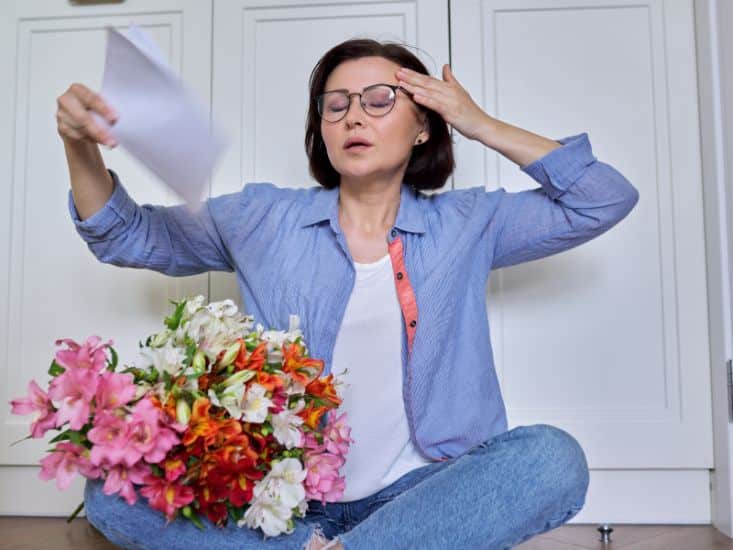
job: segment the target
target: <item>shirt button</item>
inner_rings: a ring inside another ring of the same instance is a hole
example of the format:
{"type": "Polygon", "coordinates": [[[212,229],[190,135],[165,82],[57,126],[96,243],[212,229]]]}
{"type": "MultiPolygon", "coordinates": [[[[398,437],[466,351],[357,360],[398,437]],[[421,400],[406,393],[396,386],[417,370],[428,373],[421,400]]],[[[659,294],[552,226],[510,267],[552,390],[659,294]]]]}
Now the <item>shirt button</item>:
{"type": "Polygon", "coordinates": [[[392,237],[396,237],[397,236],[397,232],[396,229],[392,229],[391,232],[390,231],[392,237]]]}
{"type": "Polygon", "coordinates": [[[403,278],[403,274],[402,272],[398,272],[396,275],[397,279],[401,280],[403,278]]]}
{"type": "Polygon", "coordinates": [[[410,323],[411,328],[416,326],[416,320],[413,319],[410,323]]]}

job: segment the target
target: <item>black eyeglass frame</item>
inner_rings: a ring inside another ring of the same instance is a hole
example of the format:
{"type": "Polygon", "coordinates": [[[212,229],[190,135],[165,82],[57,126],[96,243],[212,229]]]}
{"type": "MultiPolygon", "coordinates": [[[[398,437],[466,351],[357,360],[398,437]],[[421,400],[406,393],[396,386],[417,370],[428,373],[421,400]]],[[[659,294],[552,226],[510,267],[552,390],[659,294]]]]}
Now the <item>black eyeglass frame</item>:
{"type": "Polygon", "coordinates": [[[363,111],[368,115],[374,117],[381,117],[385,116],[391,112],[396,104],[397,100],[397,90],[401,90],[412,100],[413,94],[399,85],[380,83],[376,83],[363,88],[361,92],[356,92],[348,93],[348,89],[342,89],[332,90],[318,95],[315,99],[318,115],[327,122],[332,123],[338,122],[344,118],[348,112],[351,106],[351,96],[355,95],[359,95],[359,103],[363,111]],[[378,86],[385,86],[391,88],[394,95],[395,100],[388,111],[380,115],[374,115],[366,111],[362,98],[362,94],[368,90],[378,86]],[[333,121],[324,119],[322,113],[323,98],[327,95],[336,92],[346,94],[348,103],[347,108],[343,111],[343,115],[338,119],[333,121]]]}

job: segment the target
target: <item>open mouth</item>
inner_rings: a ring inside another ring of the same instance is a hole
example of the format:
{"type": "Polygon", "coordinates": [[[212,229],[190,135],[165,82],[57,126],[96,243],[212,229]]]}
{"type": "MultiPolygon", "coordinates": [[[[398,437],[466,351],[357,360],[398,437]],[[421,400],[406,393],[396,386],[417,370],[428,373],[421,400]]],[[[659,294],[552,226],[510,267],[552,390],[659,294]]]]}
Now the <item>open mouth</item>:
{"type": "Polygon", "coordinates": [[[360,143],[356,143],[345,148],[345,150],[353,152],[357,152],[364,151],[372,147],[371,145],[364,144],[360,143]]]}

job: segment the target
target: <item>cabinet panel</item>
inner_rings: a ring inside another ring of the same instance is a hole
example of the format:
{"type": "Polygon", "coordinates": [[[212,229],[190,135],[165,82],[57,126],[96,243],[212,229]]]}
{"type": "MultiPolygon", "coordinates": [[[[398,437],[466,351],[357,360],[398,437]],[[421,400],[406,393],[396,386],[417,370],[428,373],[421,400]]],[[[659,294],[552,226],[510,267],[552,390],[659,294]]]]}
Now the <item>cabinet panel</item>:
{"type": "MultiPolygon", "coordinates": [[[[497,366],[511,426],[540,422],[558,425],[574,433],[586,450],[592,468],[712,468],[712,439],[702,198],[700,177],[692,2],[643,1],[632,5],[615,1],[452,1],[452,53],[456,76],[489,114],[501,120],[555,139],[587,131],[596,157],[613,165],[640,190],[640,202],[628,217],[610,231],[577,248],[541,260],[493,271],[487,300],[497,366]]],[[[475,142],[457,138],[456,188],[484,184],[488,190],[503,187],[513,192],[538,186],[511,161],[475,142]]]]}
{"type": "MultiPolygon", "coordinates": [[[[107,25],[123,30],[133,21],[158,41],[175,71],[182,75],[205,104],[209,104],[211,25],[199,23],[211,20],[210,3],[190,0],[145,2],[139,0],[121,4],[77,5],[47,1],[3,3],[0,20],[1,68],[8,77],[0,110],[1,168],[4,172],[0,189],[5,214],[0,243],[0,252],[7,261],[2,270],[0,347],[3,351],[2,402],[24,394],[31,377],[45,384],[57,337],[83,341],[93,333],[112,340],[122,362],[138,362],[138,342],[150,333],[161,329],[163,317],[171,311],[169,301],[187,293],[207,293],[208,274],[174,279],[152,271],[125,269],[99,263],[75,230],[66,205],[70,186],[64,149],[56,129],[56,99],[75,81],[99,91],[103,72],[107,25]]],[[[117,171],[132,197],[140,204],[178,204],[180,200],[121,148],[102,152],[107,166],[117,171]]],[[[42,457],[47,446],[41,441],[26,441],[10,448],[10,443],[27,435],[29,418],[11,415],[8,406],[0,411],[0,464],[34,464],[42,457]]],[[[41,491],[56,491],[52,484],[43,484],[41,491]]]]}

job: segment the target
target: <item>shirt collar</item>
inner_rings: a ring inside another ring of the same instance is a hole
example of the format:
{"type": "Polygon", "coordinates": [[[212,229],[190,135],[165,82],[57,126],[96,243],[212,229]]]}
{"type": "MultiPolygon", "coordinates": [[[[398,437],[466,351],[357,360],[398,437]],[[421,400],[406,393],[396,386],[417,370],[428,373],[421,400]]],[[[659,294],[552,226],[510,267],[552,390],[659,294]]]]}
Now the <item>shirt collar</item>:
{"type": "MultiPolygon", "coordinates": [[[[340,233],[340,228],[338,222],[338,202],[340,186],[330,189],[322,188],[316,189],[315,196],[300,226],[304,227],[327,220],[336,233],[340,233]]],[[[419,205],[418,191],[406,184],[401,184],[400,203],[395,223],[395,227],[401,230],[416,233],[425,233],[425,227],[423,208],[419,205]]]]}

